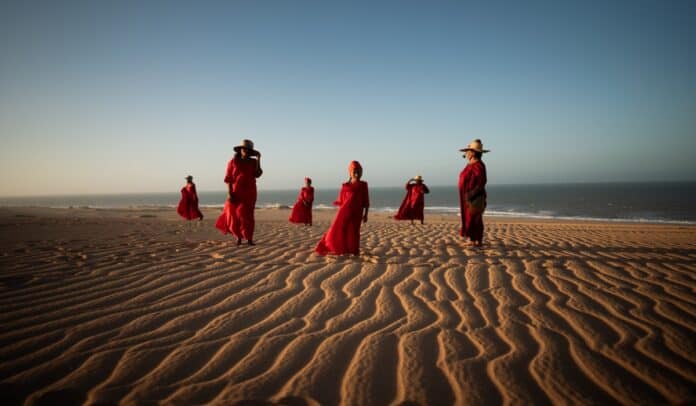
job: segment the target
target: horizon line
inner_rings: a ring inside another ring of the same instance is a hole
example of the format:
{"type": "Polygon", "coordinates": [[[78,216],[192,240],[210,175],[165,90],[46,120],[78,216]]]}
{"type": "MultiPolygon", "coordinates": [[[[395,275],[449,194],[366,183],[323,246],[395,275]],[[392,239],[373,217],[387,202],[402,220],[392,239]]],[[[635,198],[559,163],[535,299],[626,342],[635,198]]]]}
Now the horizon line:
{"type": "MultiPolygon", "coordinates": [[[[623,184],[657,184],[696,183],[696,179],[691,180],[671,180],[633,181],[600,181],[552,182],[516,183],[491,183],[486,186],[540,186],[563,185],[600,185],[623,184]]],[[[133,192],[129,191],[127,192],[76,193],[56,194],[18,195],[0,195],[0,199],[35,198],[44,198],[74,196],[108,196],[127,195],[150,194],[159,194],[178,193],[178,191],[165,191],[133,192]]],[[[282,191],[296,191],[300,188],[258,188],[259,191],[279,192],[282,191]]],[[[428,186],[437,188],[442,187],[452,187],[457,188],[456,184],[436,184],[428,186]]],[[[225,189],[208,189],[204,190],[198,190],[199,193],[218,192],[225,192],[225,189]]],[[[391,186],[371,186],[374,188],[402,188],[404,185],[393,185],[391,186]]],[[[323,188],[325,189],[338,191],[339,187],[323,188]]]]}

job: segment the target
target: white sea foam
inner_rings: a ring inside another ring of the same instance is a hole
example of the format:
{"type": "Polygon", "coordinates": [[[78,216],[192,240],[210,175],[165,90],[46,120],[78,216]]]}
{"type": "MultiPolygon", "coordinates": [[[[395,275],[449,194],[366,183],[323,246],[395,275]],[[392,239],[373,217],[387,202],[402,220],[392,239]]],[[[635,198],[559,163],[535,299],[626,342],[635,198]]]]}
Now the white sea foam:
{"type": "MultiPolygon", "coordinates": [[[[489,192],[489,206],[485,216],[517,218],[674,224],[696,225],[696,182],[668,184],[656,183],[651,184],[543,185],[509,185],[491,186],[489,192]]],[[[103,210],[114,209],[147,209],[174,210],[180,198],[180,194],[176,192],[164,193],[119,194],[107,195],[74,195],[0,198],[0,207],[20,207],[79,208],[103,210]]],[[[434,186],[426,197],[426,215],[436,214],[458,216],[460,211],[456,187],[442,187],[434,186]]],[[[377,188],[370,188],[371,211],[381,213],[395,213],[403,197],[403,188],[377,188]]],[[[296,200],[297,190],[275,191],[259,190],[258,208],[273,209],[291,208],[296,200]]],[[[200,208],[219,210],[224,207],[226,191],[199,191],[200,208]]],[[[335,211],[337,207],[331,204],[339,190],[317,189],[314,209],[335,211]]]]}

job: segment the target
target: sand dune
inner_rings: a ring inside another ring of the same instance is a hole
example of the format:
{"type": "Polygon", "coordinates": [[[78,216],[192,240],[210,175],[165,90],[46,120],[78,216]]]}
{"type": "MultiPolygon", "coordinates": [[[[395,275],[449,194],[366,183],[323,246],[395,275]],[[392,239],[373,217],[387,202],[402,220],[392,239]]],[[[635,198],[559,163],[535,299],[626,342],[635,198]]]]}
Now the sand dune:
{"type": "Polygon", "coordinates": [[[0,386],[5,401],[24,402],[223,404],[254,400],[288,404],[540,404],[656,404],[696,402],[696,227],[488,219],[485,249],[462,247],[456,217],[431,216],[425,226],[394,222],[384,215],[373,215],[363,231],[363,254],[359,257],[316,257],[311,251],[329,224],[331,213],[320,213],[313,228],[287,224],[288,210],[257,211],[257,247],[238,246],[212,228],[216,212],[208,210],[203,223],[183,223],[169,211],[0,209],[0,386]]]}

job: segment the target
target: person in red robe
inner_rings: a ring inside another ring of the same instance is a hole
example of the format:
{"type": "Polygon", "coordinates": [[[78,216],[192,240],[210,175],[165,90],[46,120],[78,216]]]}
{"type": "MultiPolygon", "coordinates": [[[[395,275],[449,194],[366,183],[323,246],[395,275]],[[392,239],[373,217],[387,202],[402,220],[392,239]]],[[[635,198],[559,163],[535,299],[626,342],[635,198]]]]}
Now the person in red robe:
{"type": "Polygon", "coordinates": [[[429,193],[429,190],[423,182],[422,176],[418,175],[416,177],[411,179],[407,182],[405,187],[407,192],[400,206],[398,211],[394,217],[397,220],[411,220],[412,225],[414,220],[420,220],[422,225],[424,222],[424,194],[429,193]]]}
{"type": "Polygon", "coordinates": [[[262,175],[261,162],[261,154],[255,150],[253,142],[245,139],[238,146],[234,147],[235,155],[228,163],[224,180],[228,187],[228,196],[222,213],[217,220],[216,227],[225,234],[230,233],[237,237],[237,245],[241,245],[242,239],[246,239],[250,245],[254,245],[253,238],[255,224],[254,212],[257,196],[256,179],[262,175]]]}
{"type": "Polygon", "coordinates": [[[462,226],[460,232],[461,236],[467,238],[467,245],[482,246],[484,227],[482,216],[486,206],[486,200],[487,196],[485,186],[487,182],[486,167],[481,160],[482,154],[490,151],[484,150],[481,141],[478,139],[470,143],[467,147],[459,150],[465,153],[464,157],[468,160],[468,164],[460,173],[458,185],[462,226]]]}
{"type": "Polygon", "coordinates": [[[305,180],[305,185],[300,192],[297,200],[293,207],[289,220],[290,222],[312,226],[312,206],[314,199],[314,189],[311,185],[312,182],[310,178],[306,177],[305,180]]]}
{"type": "Polygon", "coordinates": [[[198,219],[202,221],[204,217],[198,206],[198,198],[195,185],[193,182],[193,177],[189,175],[186,177],[187,183],[181,190],[181,198],[177,208],[177,213],[186,220],[198,219]]]}
{"type": "Polygon", "coordinates": [[[316,246],[315,252],[320,255],[325,255],[329,254],[338,255],[348,254],[359,255],[360,231],[361,223],[367,223],[369,204],[368,184],[361,180],[363,170],[358,161],[351,161],[348,170],[350,177],[349,182],[343,183],[337,199],[333,204],[339,206],[338,211],[330,227],[316,246]]]}

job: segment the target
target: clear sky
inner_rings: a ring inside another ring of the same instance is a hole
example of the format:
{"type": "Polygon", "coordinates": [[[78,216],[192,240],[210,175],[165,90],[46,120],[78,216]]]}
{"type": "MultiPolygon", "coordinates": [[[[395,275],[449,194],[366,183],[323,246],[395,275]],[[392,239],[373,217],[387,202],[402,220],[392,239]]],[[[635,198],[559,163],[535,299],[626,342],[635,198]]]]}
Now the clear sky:
{"type": "Polygon", "coordinates": [[[304,176],[314,177],[316,187],[336,187],[345,179],[348,161],[358,159],[365,168],[365,179],[373,186],[399,185],[419,173],[431,185],[455,184],[464,163],[458,150],[477,137],[493,152],[485,156],[491,184],[696,179],[696,11],[696,1],[418,1],[260,1],[110,1],[2,1],[0,9],[0,195],[178,191],[188,174],[193,174],[200,190],[223,190],[224,169],[240,139],[251,138],[263,154],[264,175],[259,182],[260,189],[298,188],[304,176]]]}

